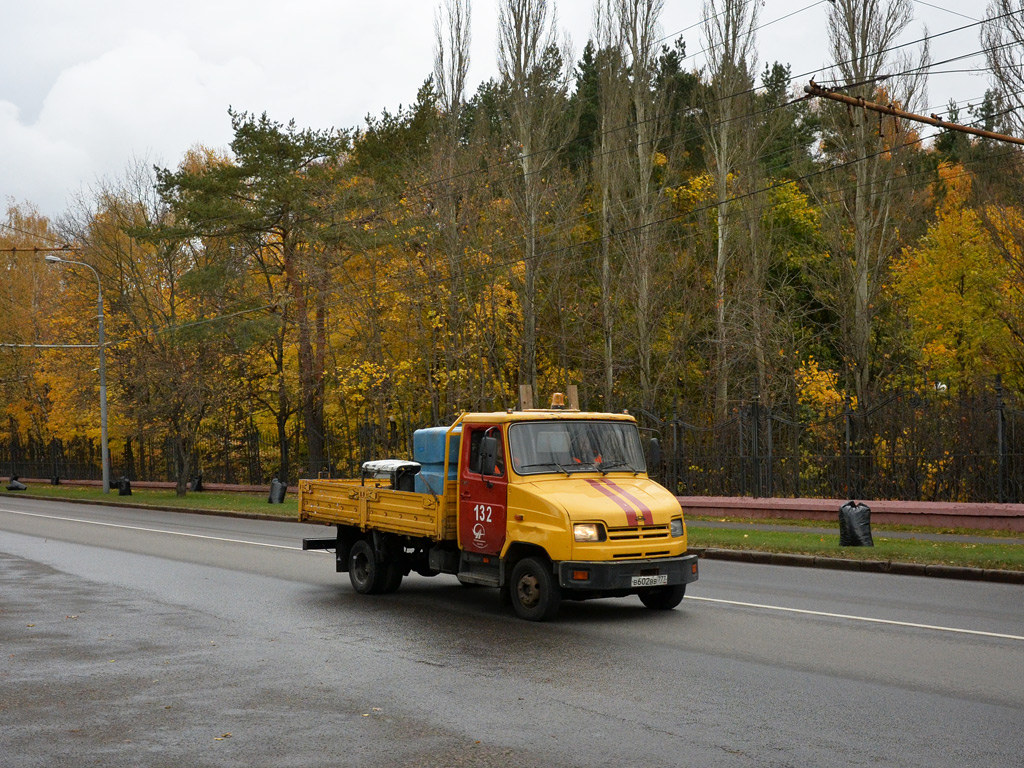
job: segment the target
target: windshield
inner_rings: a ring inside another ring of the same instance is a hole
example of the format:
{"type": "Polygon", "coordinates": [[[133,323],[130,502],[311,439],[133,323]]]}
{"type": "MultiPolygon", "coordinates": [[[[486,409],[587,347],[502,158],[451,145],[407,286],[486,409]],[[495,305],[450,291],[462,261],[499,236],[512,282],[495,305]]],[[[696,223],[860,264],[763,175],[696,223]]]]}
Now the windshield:
{"type": "Polygon", "coordinates": [[[566,473],[623,471],[644,472],[646,468],[636,425],[628,422],[588,421],[550,421],[526,422],[512,425],[508,433],[513,470],[522,475],[562,472],[566,473]]]}

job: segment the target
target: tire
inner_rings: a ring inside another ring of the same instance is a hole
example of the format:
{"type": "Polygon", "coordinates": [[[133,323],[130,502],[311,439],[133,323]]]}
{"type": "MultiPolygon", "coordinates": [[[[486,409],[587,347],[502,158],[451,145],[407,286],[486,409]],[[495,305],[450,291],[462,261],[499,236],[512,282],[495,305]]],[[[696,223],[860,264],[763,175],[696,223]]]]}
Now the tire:
{"type": "Polygon", "coordinates": [[[639,592],[638,595],[641,601],[647,608],[657,610],[671,610],[678,606],[685,596],[686,584],[682,584],[650,589],[639,592]]]}
{"type": "Polygon", "coordinates": [[[519,617],[531,621],[544,621],[552,619],[557,615],[561,601],[561,590],[548,563],[534,558],[525,558],[517,563],[512,572],[512,576],[508,588],[512,604],[519,617]]]}
{"type": "Polygon", "coordinates": [[[364,539],[360,539],[352,545],[349,556],[349,572],[350,580],[355,591],[360,594],[379,594],[384,588],[386,584],[386,569],[378,560],[371,544],[364,539]]]}
{"type": "Polygon", "coordinates": [[[403,572],[400,567],[394,564],[389,564],[385,570],[385,582],[380,594],[390,594],[396,592],[399,588],[404,577],[403,572]]]}

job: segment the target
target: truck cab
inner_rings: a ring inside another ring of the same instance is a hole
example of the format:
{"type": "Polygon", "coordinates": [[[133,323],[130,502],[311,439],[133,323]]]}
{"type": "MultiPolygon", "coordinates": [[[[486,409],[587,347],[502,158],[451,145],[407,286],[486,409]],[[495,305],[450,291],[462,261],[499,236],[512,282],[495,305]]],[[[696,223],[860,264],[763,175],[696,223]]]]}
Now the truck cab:
{"type": "MultiPolygon", "coordinates": [[[[300,519],[339,524],[337,540],[306,540],[333,544],[339,554],[339,570],[348,570],[357,591],[388,591],[357,580],[369,567],[380,573],[381,583],[402,579],[397,573],[453,573],[464,583],[496,587],[522,618],[541,621],[555,616],[563,599],[583,599],[636,594],[651,609],[673,609],[684,597],[686,584],[698,578],[697,557],[687,552],[687,535],[680,504],[669,491],[649,478],[635,418],[627,414],[589,413],[565,409],[529,410],[463,414],[451,427],[418,431],[414,439],[414,462],[406,464],[405,473],[419,471],[413,492],[375,486],[359,511],[342,522],[319,513],[312,481],[300,482],[300,519]],[[424,536],[412,535],[411,505],[427,524],[424,536]],[[358,556],[354,562],[351,555],[359,540],[358,556]],[[419,505],[407,497],[420,496],[419,505]]],[[[312,543],[305,548],[328,548],[312,543]]]]}

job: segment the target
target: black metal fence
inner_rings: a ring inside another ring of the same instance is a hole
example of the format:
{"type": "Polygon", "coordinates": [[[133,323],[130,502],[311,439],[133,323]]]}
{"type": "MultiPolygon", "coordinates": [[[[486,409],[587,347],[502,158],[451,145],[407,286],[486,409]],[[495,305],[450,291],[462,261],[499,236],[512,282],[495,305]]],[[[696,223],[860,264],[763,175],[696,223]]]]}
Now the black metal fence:
{"type": "MultiPolygon", "coordinates": [[[[283,464],[287,464],[287,481],[293,484],[301,477],[319,476],[336,477],[356,477],[361,461],[379,457],[389,452],[402,457],[407,451],[408,435],[390,421],[382,428],[365,420],[352,434],[351,439],[332,433],[325,435],[325,455],[320,462],[310,462],[304,448],[301,428],[290,429],[286,441],[287,462],[283,461],[279,440],[250,426],[209,430],[200,437],[192,456],[189,480],[201,474],[204,482],[257,485],[268,485],[273,477],[281,477],[283,464]]],[[[101,480],[102,472],[99,440],[77,436],[69,441],[26,439],[11,429],[8,435],[0,437],[0,476],[71,480],[101,480]]],[[[169,439],[150,435],[111,440],[111,478],[124,477],[134,480],[174,482],[177,478],[173,444],[169,439]]]]}
{"type": "Polygon", "coordinates": [[[975,502],[1020,502],[1024,497],[1024,414],[999,387],[989,392],[967,396],[940,391],[926,394],[892,394],[865,411],[855,411],[848,403],[820,422],[800,422],[793,413],[757,402],[745,403],[725,422],[704,428],[679,419],[662,420],[644,413],[644,425],[658,433],[662,449],[660,479],[681,495],[881,499],[975,502]]]}
{"type": "MultiPolygon", "coordinates": [[[[892,394],[865,411],[839,404],[834,413],[816,421],[800,421],[800,412],[757,402],[743,403],[726,422],[702,427],[678,418],[665,419],[640,411],[643,433],[660,437],[661,464],[652,468],[656,477],[680,495],[837,498],[987,502],[1024,502],[1024,415],[1016,400],[998,388],[970,395],[941,392],[892,394]]],[[[281,471],[281,452],[277,438],[245,426],[203,434],[193,457],[191,475],[202,474],[205,482],[265,485],[281,471]]],[[[390,422],[380,426],[367,419],[355,430],[327,436],[325,459],[315,467],[305,460],[300,429],[289,432],[289,482],[303,475],[354,476],[360,460],[387,455],[406,456],[412,426],[390,422]]],[[[100,480],[101,467],[98,441],[79,437],[65,442],[26,440],[13,431],[0,439],[0,476],[100,480]]],[[[134,480],[176,480],[171,442],[146,435],[112,443],[112,477],[126,476],[134,480]]]]}
{"type": "MultiPolygon", "coordinates": [[[[0,441],[0,475],[67,480],[101,480],[102,472],[99,441],[79,436],[65,442],[58,439],[43,441],[15,436],[0,441]]],[[[220,436],[202,439],[193,458],[191,475],[202,474],[208,481],[238,484],[268,484],[278,465],[276,442],[253,432],[236,437],[220,436]]],[[[113,478],[125,476],[133,480],[175,481],[177,475],[170,441],[151,438],[131,438],[111,442],[111,474],[113,478]]]]}

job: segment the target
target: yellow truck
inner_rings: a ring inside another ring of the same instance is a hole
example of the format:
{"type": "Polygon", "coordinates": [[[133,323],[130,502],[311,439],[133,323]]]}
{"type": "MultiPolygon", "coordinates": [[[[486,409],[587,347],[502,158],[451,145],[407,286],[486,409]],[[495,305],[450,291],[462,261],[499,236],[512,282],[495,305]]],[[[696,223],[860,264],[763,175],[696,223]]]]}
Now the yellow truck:
{"type": "Polygon", "coordinates": [[[407,574],[454,574],[463,583],[495,587],[522,619],[540,621],[555,617],[562,601],[636,594],[649,609],[674,609],[684,597],[686,585],[699,577],[697,556],[688,552],[686,527],[679,502],[667,489],[648,478],[636,420],[628,414],[590,413],[572,409],[556,408],[463,414],[453,425],[415,431],[413,461],[389,460],[365,462],[360,480],[301,480],[299,484],[299,520],[336,527],[336,536],[303,540],[303,549],[335,551],[337,572],[348,572],[353,588],[362,595],[395,592],[407,574]]]}

